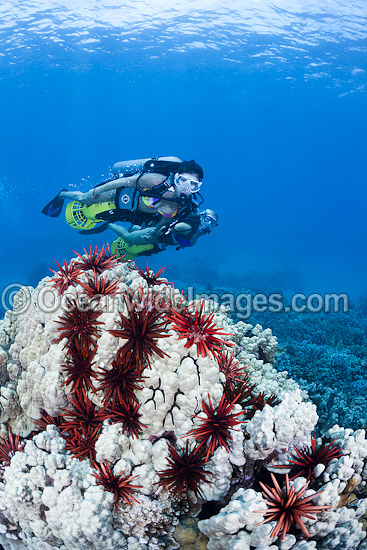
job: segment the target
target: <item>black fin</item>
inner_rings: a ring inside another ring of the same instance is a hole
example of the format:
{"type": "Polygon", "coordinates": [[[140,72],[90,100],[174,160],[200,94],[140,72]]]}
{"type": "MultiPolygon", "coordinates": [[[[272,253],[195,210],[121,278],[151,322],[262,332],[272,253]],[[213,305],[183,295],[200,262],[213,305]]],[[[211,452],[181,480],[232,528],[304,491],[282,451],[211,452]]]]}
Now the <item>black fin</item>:
{"type": "Polygon", "coordinates": [[[62,189],[55,198],[51,201],[42,209],[42,213],[47,216],[52,217],[58,217],[61,213],[64,202],[65,199],[59,196],[62,191],[66,191],[66,189],[62,189]]]}
{"type": "Polygon", "coordinates": [[[107,221],[107,222],[102,223],[97,225],[89,230],[83,230],[79,231],[79,234],[85,235],[92,234],[97,234],[103,232],[107,227],[110,222],[107,221]]]}

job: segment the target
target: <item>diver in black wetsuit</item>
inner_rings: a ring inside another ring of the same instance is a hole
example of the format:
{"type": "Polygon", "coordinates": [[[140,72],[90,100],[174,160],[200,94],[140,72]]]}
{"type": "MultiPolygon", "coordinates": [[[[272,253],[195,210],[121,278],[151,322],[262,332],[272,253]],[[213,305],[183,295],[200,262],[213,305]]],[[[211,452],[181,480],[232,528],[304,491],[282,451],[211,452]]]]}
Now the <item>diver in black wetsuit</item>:
{"type": "Polygon", "coordinates": [[[175,218],[164,225],[149,226],[145,228],[138,226],[134,226],[129,230],[119,225],[111,223],[107,226],[114,231],[120,238],[112,243],[112,249],[114,253],[126,254],[130,260],[137,256],[148,256],[163,251],[169,246],[176,246],[177,249],[193,246],[201,235],[210,233],[211,229],[218,225],[218,215],[209,209],[199,212],[193,212],[180,220],[175,218]]]}
{"type": "MultiPolygon", "coordinates": [[[[194,161],[182,161],[176,157],[162,157],[155,159],[144,159],[137,161],[127,161],[115,164],[113,171],[117,177],[96,187],[85,193],[77,191],[62,191],[58,196],[58,200],[71,199],[89,205],[113,202],[115,208],[109,208],[95,216],[106,224],[99,223],[98,232],[107,226],[107,222],[120,221],[130,221],[134,223],[141,223],[154,216],[161,220],[163,226],[166,219],[174,218],[183,208],[188,213],[198,208],[199,202],[196,198],[202,183],[203,173],[202,168],[194,161]],[[138,173],[129,174],[133,170],[138,173]],[[124,177],[119,177],[122,171],[124,177]]],[[[92,234],[95,230],[82,232],[92,234]]]]}

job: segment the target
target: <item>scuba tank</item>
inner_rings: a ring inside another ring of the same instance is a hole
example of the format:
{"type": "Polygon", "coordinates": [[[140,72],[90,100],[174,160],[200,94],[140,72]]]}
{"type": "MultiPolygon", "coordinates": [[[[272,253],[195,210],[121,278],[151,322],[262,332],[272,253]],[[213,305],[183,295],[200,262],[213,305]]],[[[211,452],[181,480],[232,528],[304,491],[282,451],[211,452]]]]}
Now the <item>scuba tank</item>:
{"type": "Polygon", "coordinates": [[[143,170],[144,166],[147,161],[151,160],[151,158],[147,158],[143,159],[140,159],[124,161],[117,162],[113,165],[112,170],[113,175],[117,178],[122,177],[128,177],[134,175],[143,170]]]}

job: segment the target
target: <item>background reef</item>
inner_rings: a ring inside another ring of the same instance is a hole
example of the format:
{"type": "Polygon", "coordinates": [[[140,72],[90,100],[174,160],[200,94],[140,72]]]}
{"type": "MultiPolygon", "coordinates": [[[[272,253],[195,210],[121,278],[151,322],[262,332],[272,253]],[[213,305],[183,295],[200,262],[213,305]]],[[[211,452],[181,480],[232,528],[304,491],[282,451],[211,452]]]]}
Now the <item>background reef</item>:
{"type": "MultiPolygon", "coordinates": [[[[367,364],[367,320],[365,310],[365,301],[363,299],[352,303],[349,313],[307,314],[267,314],[261,317],[263,323],[272,328],[273,333],[277,335],[279,346],[275,367],[280,370],[286,370],[309,394],[311,399],[317,406],[321,425],[325,429],[336,423],[356,429],[367,426],[367,412],[366,408],[367,386],[366,380],[367,364]]],[[[253,316],[250,322],[259,322],[259,317],[253,316]]]]}
{"type": "MultiPolygon", "coordinates": [[[[317,406],[319,417],[319,426],[323,429],[328,429],[336,423],[355,429],[367,426],[367,409],[366,405],[367,387],[366,377],[367,365],[367,299],[365,294],[358,298],[349,300],[349,311],[336,313],[284,312],[273,313],[268,311],[260,313],[253,312],[246,321],[254,325],[259,324],[270,328],[278,341],[275,365],[279,371],[287,371],[289,376],[295,379],[302,389],[308,392],[310,398],[317,406]]],[[[301,274],[297,271],[290,269],[271,272],[252,271],[245,273],[223,273],[223,269],[213,261],[197,258],[185,265],[181,272],[178,266],[169,266],[168,270],[181,277],[185,276],[182,286],[187,286],[186,274],[190,277],[195,290],[209,295],[215,291],[219,296],[228,292],[236,295],[240,293],[267,293],[281,293],[285,298],[286,304],[294,292],[303,292],[304,284],[301,274]]]]}

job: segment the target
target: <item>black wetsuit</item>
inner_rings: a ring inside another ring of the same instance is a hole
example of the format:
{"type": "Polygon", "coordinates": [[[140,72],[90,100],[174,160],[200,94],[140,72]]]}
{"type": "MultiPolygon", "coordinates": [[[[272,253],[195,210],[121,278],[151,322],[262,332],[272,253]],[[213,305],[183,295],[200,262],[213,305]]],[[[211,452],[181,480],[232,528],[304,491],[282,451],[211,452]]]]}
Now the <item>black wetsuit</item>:
{"type": "Polygon", "coordinates": [[[160,240],[163,243],[167,245],[178,245],[178,247],[185,247],[192,246],[192,240],[199,232],[200,223],[200,219],[198,215],[193,212],[190,213],[180,212],[174,219],[170,224],[168,224],[166,232],[162,236],[160,240]],[[190,231],[180,232],[175,230],[176,225],[182,222],[192,227],[190,231]]]}
{"type": "MultiPolygon", "coordinates": [[[[155,219],[161,219],[161,215],[155,212],[151,213],[142,212],[138,211],[139,199],[143,196],[161,199],[163,194],[173,185],[172,177],[178,168],[181,162],[165,161],[157,159],[152,159],[146,162],[136,181],[136,186],[132,188],[122,187],[117,189],[114,201],[117,208],[97,214],[96,218],[109,222],[120,221],[130,222],[140,225],[147,221],[151,222],[155,219]],[[166,176],[164,181],[148,190],[139,188],[139,180],[145,173],[154,173],[166,176]]],[[[180,204],[179,211],[189,214],[198,208],[198,201],[192,196],[181,195],[180,199],[163,199],[180,204]]]]}

